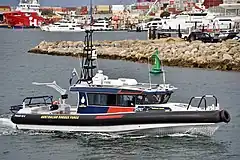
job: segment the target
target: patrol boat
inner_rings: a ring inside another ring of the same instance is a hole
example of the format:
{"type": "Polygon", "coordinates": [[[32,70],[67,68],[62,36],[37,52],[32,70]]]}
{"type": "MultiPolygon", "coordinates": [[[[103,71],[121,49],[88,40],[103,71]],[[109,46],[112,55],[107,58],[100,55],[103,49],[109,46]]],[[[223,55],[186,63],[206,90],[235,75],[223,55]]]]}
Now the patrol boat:
{"type": "Polygon", "coordinates": [[[100,70],[95,74],[97,54],[92,42],[92,30],[86,32],[82,62],[82,67],[80,77],[74,68],[70,82],[69,92],[78,93],[77,106],[72,106],[67,103],[68,95],[66,90],[57,85],[55,81],[51,83],[40,83],[32,82],[36,85],[52,87],[61,94],[61,98],[57,102],[53,100],[53,96],[46,96],[26,97],[23,101],[21,105],[11,106],[10,110],[14,113],[10,120],[15,124],[17,129],[24,130],[59,131],[78,132],[125,133],[143,131],[151,132],[161,134],[184,133],[192,132],[195,133],[209,132],[213,133],[218,128],[218,124],[222,122],[228,123],[230,120],[230,115],[226,110],[220,109],[217,99],[214,95],[205,95],[201,97],[192,97],[188,103],[172,103],[168,102],[172,93],[178,88],[165,83],[165,75],[163,71],[163,84],[141,83],[135,79],[125,78],[111,79],[100,70]],[[200,101],[196,107],[192,105],[194,98],[200,101]],[[210,105],[206,104],[209,98],[213,99],[214,103],[210,105]],[[73,85],[73,77],[78,77],[73,85]]]}

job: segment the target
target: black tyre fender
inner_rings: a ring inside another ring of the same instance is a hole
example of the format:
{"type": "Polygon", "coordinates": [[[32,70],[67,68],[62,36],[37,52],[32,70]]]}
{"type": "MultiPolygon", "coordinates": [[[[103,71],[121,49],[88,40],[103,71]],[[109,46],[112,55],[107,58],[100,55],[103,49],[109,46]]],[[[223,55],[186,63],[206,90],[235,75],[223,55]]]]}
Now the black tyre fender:
{"type": "Polygon", "coordinates": [[[221,121],[225,122],[226,123],[230,122],[231,118],[229,113],[225,110],[221,110],[220,113],[220,117],[221,121]]]}

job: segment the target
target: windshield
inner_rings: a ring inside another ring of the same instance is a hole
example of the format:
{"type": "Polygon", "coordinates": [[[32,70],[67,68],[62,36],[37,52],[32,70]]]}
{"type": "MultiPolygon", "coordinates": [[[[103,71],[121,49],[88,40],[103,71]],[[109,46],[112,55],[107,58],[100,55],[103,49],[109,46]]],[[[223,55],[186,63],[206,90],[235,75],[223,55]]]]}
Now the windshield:
{"type": "Polygon", "coordinates": [[[138,95],[136,98],[136,104],[158,104],[167,103],[169,99],[171,94],[150,94],[146,95],[138,95]]]}
{"type": "Polygon", "coordinates": [[[39,96],[35,97],[26,97],[23,101],[26,105],[30,106],[31,105],[38,105],[43,104],[47,105],[48,104],[52,104],[52,98],[54,97],[50,96],[39,96]]]}

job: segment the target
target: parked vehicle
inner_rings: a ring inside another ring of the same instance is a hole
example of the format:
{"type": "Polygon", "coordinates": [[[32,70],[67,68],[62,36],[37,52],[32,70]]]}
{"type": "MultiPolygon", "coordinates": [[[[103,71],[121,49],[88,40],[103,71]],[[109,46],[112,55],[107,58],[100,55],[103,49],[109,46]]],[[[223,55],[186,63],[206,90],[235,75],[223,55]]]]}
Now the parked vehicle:
{"type": "Polygon", "coordinates": [[[199,40],[205,43],[215,43],[220,41],[221,40],[217,37],[219,36],[213,36],[208,33],[204,32],[196,31],[192,32],[190,34],[186,39],[186,40],[192,42],[190,41],[199,40]]]}
{"type": "Polygon", "coordinates": [[[240,33],[239,33],[232,39],[239,41],[240,41],[240,33]]]}
{"type": "Polygon", "coordinates": [[[238,32],[231,31],[227,31],[223,32],[224,31],[220,32],[219,37],[221,40],[233,39],[234,38],[238,35],[238,32]]]}
{"type": "Polygon", "coordinates": [[[145,23],[140,23],[136,26],[138,27],[142,30],[148,30],[148,28],[161,29],[162,29],[162,21],[157,20],[159,21],[155,20],[153,21],[152,21],[145,23]]]}

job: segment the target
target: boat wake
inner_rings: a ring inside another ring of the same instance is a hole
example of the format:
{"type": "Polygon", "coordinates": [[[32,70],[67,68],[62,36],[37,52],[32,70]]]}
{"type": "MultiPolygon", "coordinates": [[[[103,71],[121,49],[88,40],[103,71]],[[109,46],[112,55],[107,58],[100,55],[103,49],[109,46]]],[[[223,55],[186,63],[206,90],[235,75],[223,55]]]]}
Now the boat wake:
{"type": "MultiPolygon", "coordinates": [[[[91,138],[102,140],[124,139],[138,139],[153,138],[157,138],[176,137],[195,137],[204,136],[205,135],[187,133],[180,133],[161,135],[155,134],[145,134],[147,133],[139,134],[123,134],[103,133],[83,133],[65,132],[45,131],[40,131],[34,130],[24,131],[18,130],[16,129],[14,124],[11,123],[10,119],[4,118],[0,118],[0,136],[8,136],[10,135],[15,136],[20,134],[24,134],[30,136],[51,136],[52,138],[75,139],[82,138],[93,139],[91,138]]],[[[206,134],[205,134],[206,137],[208,135],[206,134]]]]}
{"type": "Polygon", "coordinates": [[[161,135],[143,134],[129,134],[131,135],[126,134],[122,135],[106,133],[70,133],[66,133],[60,132],[62,133],[55,133],[51,135],[54,138],[64,138],[68,139],[70,138],[74,138],[79,139],[77,138],[82,138],[86,140],[94,139],[103,140],[119,140],[117,139],[126,140],[143,139],[155,138],[159,138],[176,137],[193,137],[193,138],[201,136],[201,135],[183,134],[178,133],[178,134],[161,135]]]}
{"type": "Polygon", "coordinates": [[[121,134],[121,135],[109,133],[75,133],[73,134],[69,133],[65,133],[61,132],[63,133],[57,133],[50,135],[54,138],[67,138],[65,139],[71,138],[75,138],[77,139],[81,137],[82,138],[86,140],[94,139],[103,140],[119,140],[117,139],[126,140],[145,139],[160,138],[164,138],[173,137],[175,138],[182,137],[180,138],[184,137],[188,138],[189,137],[191,138],[204,137],[202,136],[207,137],[203,135],[197,135],[185,133],[179,133],[164,135],[143,134],[121,134]]]}
{"type": "Polygon", "coordinates": [[[9,119],[8,115],[4,115],[0,116],[0,136],[5,135],[16,135],[17,133],[17,131],[14,123],[12,123],[10,117],[9,119]]]}

